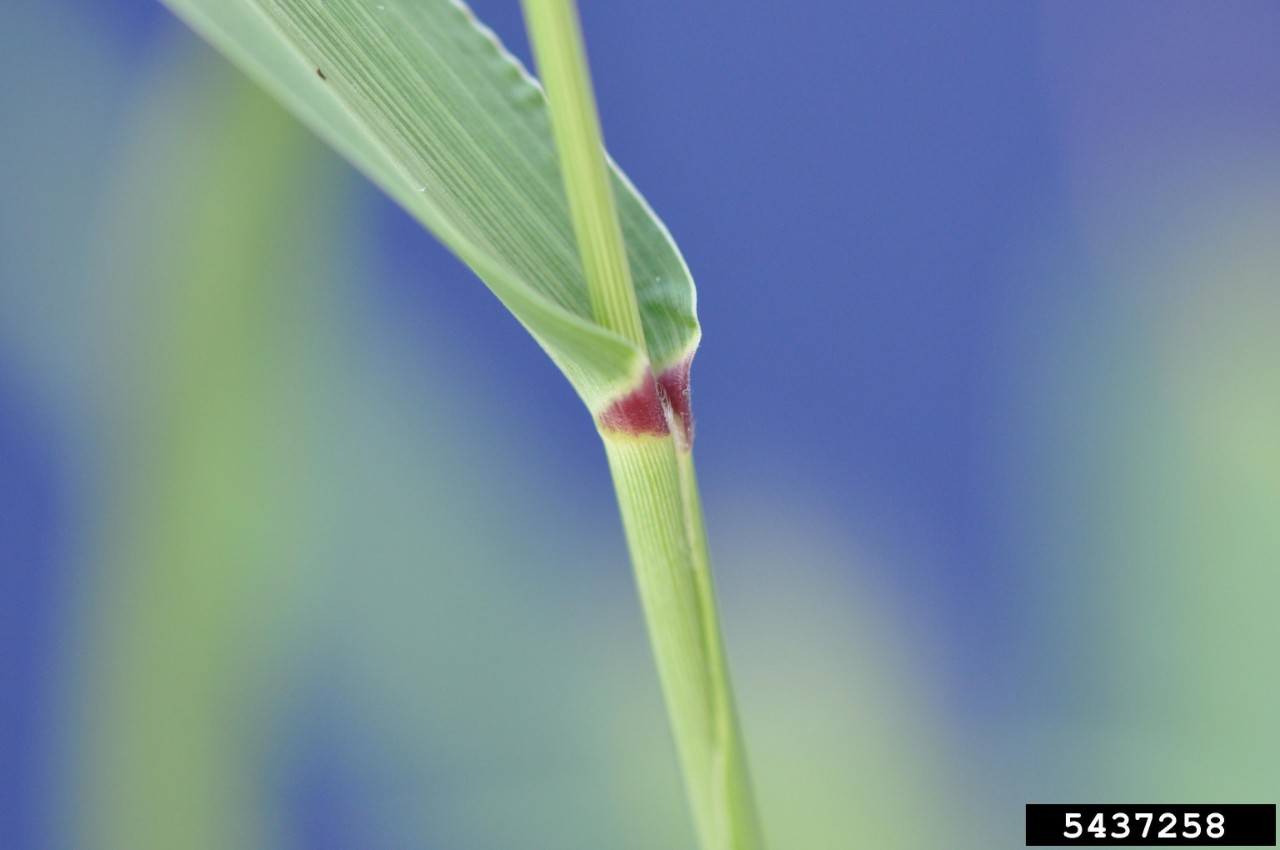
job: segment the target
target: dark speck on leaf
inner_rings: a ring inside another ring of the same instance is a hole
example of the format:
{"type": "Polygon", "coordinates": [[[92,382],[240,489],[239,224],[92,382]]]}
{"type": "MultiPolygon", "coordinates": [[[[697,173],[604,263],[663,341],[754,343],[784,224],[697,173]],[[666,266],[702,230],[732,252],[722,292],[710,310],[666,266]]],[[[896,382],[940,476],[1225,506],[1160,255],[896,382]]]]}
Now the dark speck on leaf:
{"type": "Polygon", "coordinates": [[[316,72],[320,79],[327,81],[327,77],[322,70],[317,68],[316,72]]]}

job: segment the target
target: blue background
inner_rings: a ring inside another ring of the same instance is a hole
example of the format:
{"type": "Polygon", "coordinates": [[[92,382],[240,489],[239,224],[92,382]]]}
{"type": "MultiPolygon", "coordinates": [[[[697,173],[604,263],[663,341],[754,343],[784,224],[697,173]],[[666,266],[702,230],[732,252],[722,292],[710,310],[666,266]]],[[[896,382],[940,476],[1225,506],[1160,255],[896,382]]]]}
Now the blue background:
{"type": "MultiPolygon", "coordinates": [[[[910,636],[939,737],[1005,820],[1036,794],[1222,797],[1235,745],[1216,746],[1221,762],[1183,764],[1186,784],[1162,784],[1143,746],[1133,744],[1131,773],[1079,766],[1071,758],[1130,738],[1129,719],[1181,717],[1182,690],[1153,669],[1183,664],[1178,636],[1200,634],[1188,622],[1231,622],[1231,606],[1198,614],[1195,588],[1217,580],[1275,611],[1280,513],[1275,472],[1280,321],[1268,235],[1280,206],[1280,10],[1271,3],[586,3],[582,12],[609,149],[672,230],[696,277],[705,337],[693,370],[699,457],[716,544],[760,512],[850,544],[859,554],[822,568],[888,599],[875,610],[910,636]],[[1143,601],[1153,581],[1190,589],[1180,603],[1143,601]],[[1232,521],[1217,526],[1198,501],[1230,507],[1232,521]],[[1217,464],[1238,478],[1196,478],[1217,464]]],[[[395,336],[406,388],[417,368],[455,377],[486,422],[460,454],[495,465],[480,484],[501,488],[505,462],[549,484],[577,527],[609,530],[592,555],[622,552],[606,474],[588,419],[563,379],[481,284],[392,204],[347,174],[348,208],[364,234],[351,287],[378,334],[395,336]]],[[[67,692],[65,621],[87,558],[77,543],[92,511],[76,483],[90,459],[21,342],[0,348],[0,631],[4,653],[0,808],[6,847],[53,847],[61,797],[38,790],[63,734],[50,724],[67,692]]],[[[38,16],[22,1],[0,15],[15,44],[0,60],[8,85],[0,153],[18,167],[40,159],[84,187],[103,187],[145,89],[178,53],[202,50],[161,5],[134,0],[61,0],[55,16],[94,46],[109,81],[69,80],[84,97],[73,137],[61,135],[60,112],[14,85],[40,65],[38,16]]],[[[367,766],[323,730],[353,722],[324,709],[346,685],[323,665],[295,694],[307,730],[284,761],[299,778],[282,797],[293,846],[404,846],[340,823],[375,818],[367,766]]],[[[1274,666],[1277,630],[1260,619],[1246,641],[1222,638],[1241,690],[1212,715],[1187,712],[1184,727],[1212,737],[1240,718],[1280,708],[1275,687],[1249,684],[1274,666]]],[[[567,588],[595,579],[600,564],[576,556],[574,531],[552,535],[543,582],[567,588]]],[[[488,0],[475,9],[527,61],[517,4],[488,0]]],[[[28,219],[61,198],[19,186],[3,192],[4,224],[28,219]]],[[[41,285],[41,271],[0,260],[6,294],[41,285]]],[[[1277,792],[1275,768],[1237,771],[1261,801],[1277,792]]],[[[1264,766],[1280,753],[1274,729],[1254,745],[1264,766]]],[[[996,825],[992,846],[1016,846],[1017,821],[996,825]]],[[[727,602],[734,600],[735,563],[717,559],[727,602]]],[[[457,837],[419,837],[412,846],[474,846],[457,837]]],[[[753,627],[726,610],[730,638],[753,627]]],[[[793,569],[780,542],[774,580],[793,569]]],[[[76,372],[74,344],[57,370],[76,372]]],[[[812,846],[854,846],[828,836],[812,846]]]]}

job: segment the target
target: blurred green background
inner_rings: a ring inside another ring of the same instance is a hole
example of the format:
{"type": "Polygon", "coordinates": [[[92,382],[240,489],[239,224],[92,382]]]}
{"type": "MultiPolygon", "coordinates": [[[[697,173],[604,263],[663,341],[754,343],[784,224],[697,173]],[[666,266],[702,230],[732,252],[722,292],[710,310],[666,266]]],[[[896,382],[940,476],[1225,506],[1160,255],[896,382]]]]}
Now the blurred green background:
{"type": "MultiPolygon", "coordinates": [[[[1276,802],[1280,786],[1280,132],[1280,9],[1269,3],[828,4],[800,8],[585,4],[585,19],[611,148],[674,231],[698,278],[706,336],[695,379],[704,486],[728,640],[766,829],[774,848],[1020,847],[1025,802],[1276,802]]],[[[118,0],[15,1],[0,10],[0,848],[641,848],[693,846],[603,460],[589,419],[553,367],[477,281],[156,4],[118,0]]],[[[524,56],[517,4],[491,0],[476,8],[524,56]]]]}

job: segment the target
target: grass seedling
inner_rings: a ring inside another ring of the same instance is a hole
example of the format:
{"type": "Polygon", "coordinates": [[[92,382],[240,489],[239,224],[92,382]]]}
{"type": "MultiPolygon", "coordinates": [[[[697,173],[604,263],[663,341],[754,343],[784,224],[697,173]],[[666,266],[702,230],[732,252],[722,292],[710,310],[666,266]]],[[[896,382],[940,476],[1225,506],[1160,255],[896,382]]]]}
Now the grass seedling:
{"type": "Polygon", "coordinates": [[[692,448],[693,431],[689,400],[689,363],[700,339],[692,280],[665,227],[606,156],[573,0],[522,0],[544,91],[461,3],[444,0],[165,0],[170,6],[427,226],[484,280],[562,369],[594,417],[605,448],[699,841],[704,850],[755,850],[761,846],[718,621],[692,448]]]}
{"type": "MultiPolygon", "coordinates": [[[[755,848],[760,846],[717,613],[693,454],[688,357],[657,375],[647,368],[636,385],[597,416],[609,463],[652,643],[683,768],[687,792],[704,848],[755,848]]],[[[523,0],[536,61],[547,93],[566,192],[596,321],[648,352],[608,175],[603,142],[573,0],[523,0]]]]}

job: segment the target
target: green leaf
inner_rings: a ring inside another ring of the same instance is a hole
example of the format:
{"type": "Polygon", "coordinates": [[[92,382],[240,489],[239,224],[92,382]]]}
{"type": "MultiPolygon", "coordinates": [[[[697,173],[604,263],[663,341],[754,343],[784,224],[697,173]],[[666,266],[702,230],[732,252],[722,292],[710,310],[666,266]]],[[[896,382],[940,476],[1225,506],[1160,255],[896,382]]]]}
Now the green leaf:
{"type": "Polygon", "coordinates": [[[536,81],[462,3],[445,0],[164,0],[172,8],[422,222],[478,274],[544,347],[595,414],[639,383],[647,366],[660,373],[690,357],[699,337],[692,278],[665,228],[624,175],[613,166],[613,181],[648,353],[593,321],[543,93],[536,81]]]}

